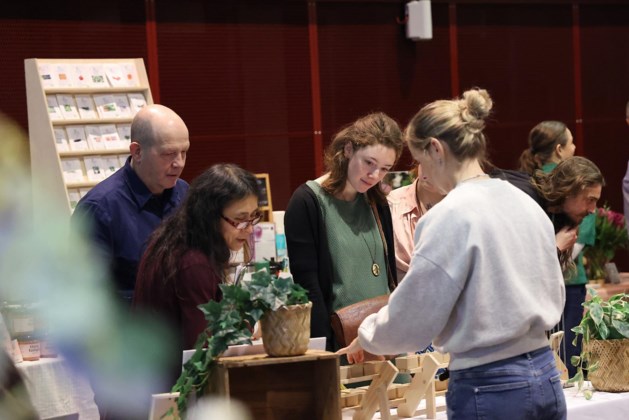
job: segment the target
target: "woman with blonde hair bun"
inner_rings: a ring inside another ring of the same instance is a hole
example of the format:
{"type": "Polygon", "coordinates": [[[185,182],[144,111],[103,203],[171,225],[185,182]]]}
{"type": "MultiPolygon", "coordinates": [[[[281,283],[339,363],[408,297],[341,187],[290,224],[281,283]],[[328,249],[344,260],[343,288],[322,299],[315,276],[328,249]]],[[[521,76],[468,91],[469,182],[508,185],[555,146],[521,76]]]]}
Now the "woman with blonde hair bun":
{"type": "MultiPolygon", "coordinates": [[[[450,353],[450,379],[447,398],[448,419],[566,419],[566,406],[559,375],[545,332],[558,323],[563,308],[564,296],[563,278],[556,254],[553,226],[543,209],[523,192],[506,181],[489,178],[482,169],[486,149],[485,122],[494,104],[486,90],[474,89],[465,92],[461,98],[436,101],[425,106],[413,117],[406,131],[406,139],[413,156],[421,165],[424,174],[437,189],[448,195],[419,220],[415,234],[415,245],[408,273],[390,297],[389,304],[362,322],[357,339],[338,353],[354,355],[361,349],[374,354],[394,354],[424,348],[432,341],[439,352],[450,353]]],[[[360,362],[359,358],[349,356],[350,362],[360,362]]]]}

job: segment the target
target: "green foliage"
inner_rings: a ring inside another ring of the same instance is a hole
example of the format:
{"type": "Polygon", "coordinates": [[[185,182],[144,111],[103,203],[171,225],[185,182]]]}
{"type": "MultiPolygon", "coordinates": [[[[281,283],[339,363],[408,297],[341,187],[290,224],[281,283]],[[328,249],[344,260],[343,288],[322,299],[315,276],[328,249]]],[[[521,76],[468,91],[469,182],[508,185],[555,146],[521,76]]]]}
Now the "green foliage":
{"type": "Polygon", "coordinates": [[[243,282],[237,285],[220,284],[223,297],[220,302],[212,301],[199,306],[207,321],[207,328],[199,335],[195,347],[195,352],[189,361],[184,364],[183,371],[171,392],[180,392],[177,403],[181,417],[185,415],[188,399],[192,395],[202,396],[208,389],[209,380],[215,365],[215,361],[230,345],[251,344],[252,326],[268,311],[274,311],[283,306],[308,303],[307,290],[293,282],[292,278],[278,278],[269,274],[265,269],[253,274],[251,282],[243,282]]]}
{"type": "MultiPolygon", "coordinates": [[[[577,383],[578,389],[582,389],[585,378],[585,372],[592,372],[598,369],[598,363],[591,364],[591,352],[587,351],[587,344],[592,340],[605,340],[629,338],[629,295],[623,293],[614,295],[605,301],[592,289],[587,289],[592,298],[582,304],[585,308],[585,312],[579,325],[571,329],[575,334],[575,338],[572,344],[576,346],[579,338],[582,337],[582,348],[580,356],[573,356],[570,363],[578,369],[574,377],[570,378],[569,383],[577,383]]],[[[583,391],[586,399],[591,398],[591,392],[583,391]]]]}

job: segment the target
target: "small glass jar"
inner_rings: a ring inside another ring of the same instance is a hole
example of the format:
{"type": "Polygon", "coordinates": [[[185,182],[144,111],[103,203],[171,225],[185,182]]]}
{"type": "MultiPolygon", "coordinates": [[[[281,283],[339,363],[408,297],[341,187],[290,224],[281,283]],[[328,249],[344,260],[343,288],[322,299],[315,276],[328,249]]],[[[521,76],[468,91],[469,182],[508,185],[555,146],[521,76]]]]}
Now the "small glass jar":
{"type": "Polygon", "coordinates": [[[57,358],[57,351],[55,346],[52,341],[49,332],[42,335],[40,343],[40,354],[42,358],[57,358]]]}
{"type": "Polygon", "coordinates": [[[36,361],[40,359],[41,354],[40,339],[34,335],[30,334],[25,334],[17,337],[18,342],[23,361],[36,361]]]}

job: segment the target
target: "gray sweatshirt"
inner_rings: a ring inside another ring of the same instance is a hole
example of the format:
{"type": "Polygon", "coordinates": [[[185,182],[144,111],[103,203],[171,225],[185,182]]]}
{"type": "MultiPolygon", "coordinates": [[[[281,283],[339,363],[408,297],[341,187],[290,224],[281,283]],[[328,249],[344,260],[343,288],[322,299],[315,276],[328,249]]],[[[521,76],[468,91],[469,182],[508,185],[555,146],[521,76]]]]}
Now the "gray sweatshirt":
{"type": "Polygon", "coordinates": [[[450,370],[464,369],[500,360],[538,349],[549,344],[544,333],[559,322],[565,299],[564,282],[557,257],[553,226],[541,207],[522,191],[502,180],[480,178],[459,185],[419,221],[415,234],[415,244],[409,271],[391,296],[388,305],[364,320],[359,329],[359,341],[365,350],[375,354],[396,354],[423,349],[432,341],[439,351],[451,354],[450,370]]]}

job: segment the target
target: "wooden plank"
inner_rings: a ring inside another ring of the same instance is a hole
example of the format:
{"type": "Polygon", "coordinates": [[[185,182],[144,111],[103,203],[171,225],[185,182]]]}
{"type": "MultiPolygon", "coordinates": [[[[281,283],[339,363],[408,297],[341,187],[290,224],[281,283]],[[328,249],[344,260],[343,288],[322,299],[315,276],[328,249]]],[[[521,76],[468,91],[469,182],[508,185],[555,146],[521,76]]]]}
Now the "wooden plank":
{"type": "MultiPolygon", "coordinates": [[[[400,417],[412,417],[414,414],[422,398],[426,397],[426,401],[427,410],[434,411],[434,382],[436,372],[441,366],[431,354],[427,353],[423,359],[422,367],[422,371],[415,374],[405,395],[406,402],[399,406],[397,412],[400,417]],[[432,401],[428,401],[431,397],[432,401]]],[[[434,418],[434,412],[431,417],[429,412],[429,418],[434,418]]]]}
{"type": "Polygon", "coordinates": [[[381,371],[379,376],[373,380],[366,393],[359,407],[354,414],[353,419],[356,420],[365,420],[372,419],[379,406],[379,403],[384,399],[384,406],[381,406],[381,413],[386,415],[389,411],[386,395],[386,390],[392,383],[398,373],[398,369],[390,362],[387,361],[382,367],[381,371]]]}
{"type": "Polygon", "coordinates": [[[327,359],[338,359],[338,356],[333,353],[319,350],[308,350],[305,355],[286,357],[272,357],[265,354],[261,354],[229,357],[219,358],[216,362],[220,365],[231,368],[236,367],[242,367],[257,366],[273,364],[277,364],[294,363],[327,359]]]}

